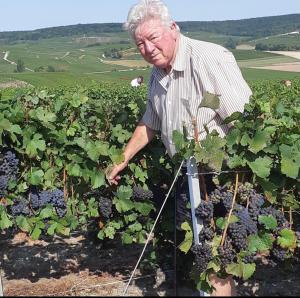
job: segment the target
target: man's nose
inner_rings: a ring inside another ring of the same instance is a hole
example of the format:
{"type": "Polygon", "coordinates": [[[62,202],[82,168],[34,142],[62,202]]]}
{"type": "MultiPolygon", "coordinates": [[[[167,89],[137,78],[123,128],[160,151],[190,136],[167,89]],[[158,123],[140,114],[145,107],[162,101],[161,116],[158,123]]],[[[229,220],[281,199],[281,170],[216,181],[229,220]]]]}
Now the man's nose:
{"type": "Polygon", "coordinates": [[[146,39],[145,44],[145,50],[147,54],[151,53],[153,52],[155,47],[154,46],[152,42],[151,41],[147,41],[146,39]]]}

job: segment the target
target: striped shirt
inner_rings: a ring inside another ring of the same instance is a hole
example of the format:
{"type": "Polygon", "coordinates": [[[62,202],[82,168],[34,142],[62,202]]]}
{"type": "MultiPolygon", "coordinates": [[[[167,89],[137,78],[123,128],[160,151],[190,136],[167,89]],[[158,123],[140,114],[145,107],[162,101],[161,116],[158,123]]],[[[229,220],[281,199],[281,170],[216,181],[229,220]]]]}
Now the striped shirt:
{"type": "Polygon", "coordinates": [[[196,116],[199,133],[199,140],[205,139],[206,135],[204,124],[210,132],[215,128],[221,137],[225,136],[229,129],[228,125],[222,125],[222,120],[236,111],[242,112],[252,93],[249,87],[243,77],[232,53],[220,45],[188,38],[181,34],[174,63],[171,72],[168,74],[162,69],[153,66],[152,72],[149,82],[147,107],[143,117],[142,122],[152,129],[161,131],[161,138],[170,156],[172,156],[176,153],[175,146],[172,140],[172,135],[174,130],[183,131],[183,124],[187,129],[190,137],[194,136],[192,124],[192,119],[196,116]],[[220,109],[214,110],[207,108],[198,108],[205,92],[207,92],[218,95],[220,100],[220,109]]]}

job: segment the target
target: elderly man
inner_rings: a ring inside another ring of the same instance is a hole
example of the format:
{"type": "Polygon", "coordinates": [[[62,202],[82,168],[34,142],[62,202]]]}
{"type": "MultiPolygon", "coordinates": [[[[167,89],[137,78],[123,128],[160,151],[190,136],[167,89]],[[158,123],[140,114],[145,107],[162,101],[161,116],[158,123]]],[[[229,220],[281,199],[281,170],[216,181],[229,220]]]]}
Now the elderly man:
{"type": "MultiPolygon", "coordinates": [[[[120,179],[119,172],[125,168],[133,156],[153,139],[157,131],[160,131],[162,141],[171,157],[176,153],[172,138],[173,130],[182,130],[183,123],[191,123],[192,119],[196,116],[197,110],[205,92],[216,94],[220,97],[220,107],[217,111],[206,108],[199,109],[197,116],[197,124],[199,131],[199,140],[206,138],[205,124],[210,131],[217,130],[220,136],[225,136],[229,129],[227,125],[222,124],[222,120],[236,111],[243,111],[245,103],[249,101],[251,91],[244,79],[231,52],[219,45],[188,38],[181,34],[178,26],[172,19],[166,6],[159,0],[142,0],[130,9],[125,27],[131,35],[144,59],[154,67],[149,82],[148,99],[146,111],[134,132],[124,151],[125,160],[120,164],[114,166],[109,177],[109,183],[117,185],[120,179]]],[[[216,294],[224,295],[232,293],[230,289],[226,292],[216,294]]],[[[193,135],[191,125],[188,132],[193,135]]]]}

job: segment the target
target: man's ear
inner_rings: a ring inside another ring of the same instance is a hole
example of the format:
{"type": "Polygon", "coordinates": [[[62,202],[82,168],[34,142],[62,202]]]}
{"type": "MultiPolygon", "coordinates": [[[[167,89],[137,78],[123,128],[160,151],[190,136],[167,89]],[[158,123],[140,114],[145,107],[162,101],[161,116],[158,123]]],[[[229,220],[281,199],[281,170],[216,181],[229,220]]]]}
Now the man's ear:
{"type": "Polygon", "coordinates": [[[173,30],[177,30],[177,26],[175,22],[173,21],[170,27],[172,31],[173,30]]]}
{"type": "Polygon", "coordinates": [[[170,27],[170,28],[172,32],[173,37],[176,39],[178,35],[177,26],[175,22],[173,22],[170,27]]]}

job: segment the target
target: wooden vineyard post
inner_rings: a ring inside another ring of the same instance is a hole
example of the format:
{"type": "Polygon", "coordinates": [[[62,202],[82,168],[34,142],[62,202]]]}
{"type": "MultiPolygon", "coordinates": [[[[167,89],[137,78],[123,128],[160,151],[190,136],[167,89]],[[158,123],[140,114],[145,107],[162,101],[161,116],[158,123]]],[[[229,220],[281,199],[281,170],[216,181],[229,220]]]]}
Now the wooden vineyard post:
{"type": "MultiPolygon", "coordinates": [[[[188,176],[189,194],[191,206],[191,212],[193,228],[194,242],[196,245],[200,245],[199,238],[199,234],[202,230],[203,226],[202,220],[198,219],[195,215],[195,210],[199,205],[201,202],[201,192],[199,184],[198,171],[196,161],[194,157],[190,157],[187,161],[187,174],[188,176]]],[[[205,292],[201,291],[199,291],[200,296],[209,296],[209,294],[205,292]]]]}

